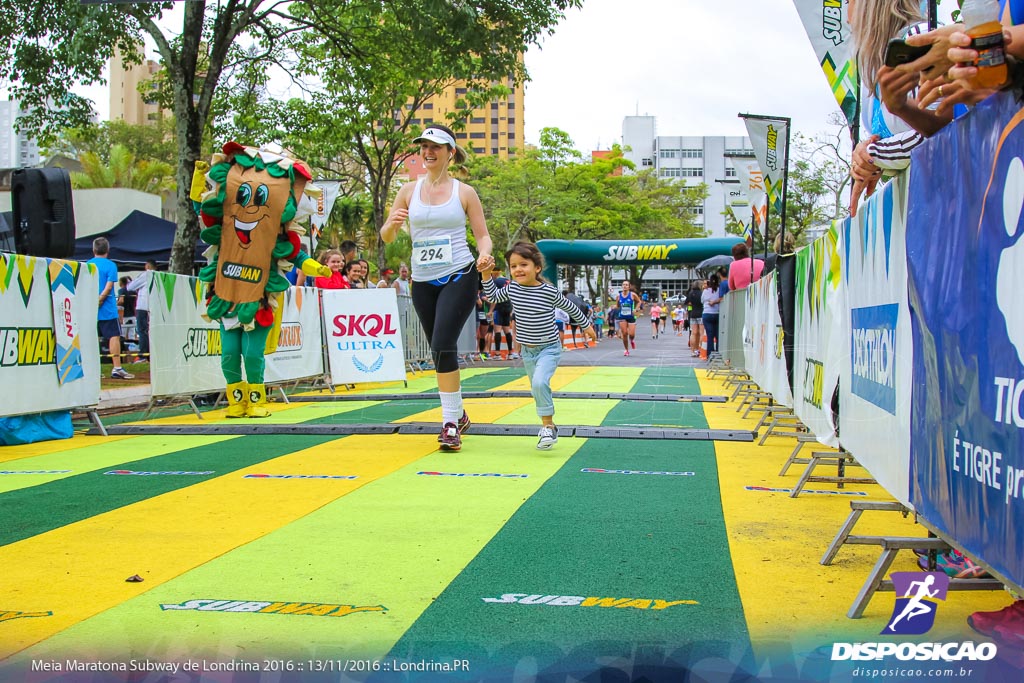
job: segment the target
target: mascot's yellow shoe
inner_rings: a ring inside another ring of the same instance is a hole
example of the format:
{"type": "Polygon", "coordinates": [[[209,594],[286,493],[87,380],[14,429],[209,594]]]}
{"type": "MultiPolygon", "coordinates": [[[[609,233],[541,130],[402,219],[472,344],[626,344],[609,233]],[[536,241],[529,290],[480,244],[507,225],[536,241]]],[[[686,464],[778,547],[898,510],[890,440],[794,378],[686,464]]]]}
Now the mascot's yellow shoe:
{"type": "Polygon", "coordinates": [[[228,406],[226,413],[226,417],[231,418],[241,418],[246,417],[248,404],[248,386],[246,382],[240,382],[227,385],[226,390],[226,395],[228,406]]]}
{"type": "Polygon", "coordinates": [[[245,415],[250,418],[260,418],[267,417],[271,414],[267,407],[267,402],[265,384],[249,384],[248,389],[248,405],[245,410],[245,415]]]}

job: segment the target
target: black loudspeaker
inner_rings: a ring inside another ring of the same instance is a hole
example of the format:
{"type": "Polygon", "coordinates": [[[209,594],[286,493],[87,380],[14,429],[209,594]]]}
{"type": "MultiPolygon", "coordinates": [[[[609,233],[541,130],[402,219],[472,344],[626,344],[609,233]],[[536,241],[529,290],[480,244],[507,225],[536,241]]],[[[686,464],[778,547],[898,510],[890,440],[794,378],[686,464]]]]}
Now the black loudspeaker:
{"type": "Polygon", "coordinates": [[[16,169],[11,180],[15,244],[18,253],[39,257],[68,258],[74,256],[76,231],[71,190],[70,176],[65,169],[57,168],[31,169],[16,169]]]}

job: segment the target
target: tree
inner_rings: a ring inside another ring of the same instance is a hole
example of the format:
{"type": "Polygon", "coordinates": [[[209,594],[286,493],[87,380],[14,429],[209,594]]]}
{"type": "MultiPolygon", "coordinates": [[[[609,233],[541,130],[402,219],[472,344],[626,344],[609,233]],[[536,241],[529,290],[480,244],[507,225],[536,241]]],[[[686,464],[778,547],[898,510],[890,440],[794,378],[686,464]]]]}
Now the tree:
{"type": "Polygon", "coordinates": [[[30,112],[18,122],[19,129],[36,131],[42,142],[52,141],[61,129],[84,125],[92,114],[91,102],[68,91],[69,85],[99,83],[103,67],[117,49],[124,55],[136,55],[134,47],[146,34],[155,44],[165,71],[176,127],[178,228],[172,249],[171,270],[188,273],[199,228],[188,194],[195,162],[201,158],[203,136],[212,120],[215,97],[226,69],[269,60],[284,65],[295,47],[296,34],[307,32],[322,36],[343,63],[355,64],[392,46],[396,52],[409,50],[408,36],[417,36],[416,48],[453,61],[467,54],[502,55],[511,65],[524,48],[557,23],[566,8],[579,6],[581,0],[299,0],[228,0],[209,4],[203,0],[180,3],[182,21],[173,31],[164,27],[163,14],[170,6],[166,3],[83,4],[76,0],[0,0],[0,34],[9,45],[0,61],[0,80],[12,84],[9,91],[30,112]],[[400,27],[403,40],[395,40],[400,27]]]}
{"type": "Polygon", "coordinates": [[[106,160],[92,152],[85,152],[79,158],[84,171],[71,174],[73,188],[89,189],[102,188],[127,188],[160,195],[174,191],[174,170],[171,165],[161,162],[138,160],[124,145],[113,145],[106,160]]]}

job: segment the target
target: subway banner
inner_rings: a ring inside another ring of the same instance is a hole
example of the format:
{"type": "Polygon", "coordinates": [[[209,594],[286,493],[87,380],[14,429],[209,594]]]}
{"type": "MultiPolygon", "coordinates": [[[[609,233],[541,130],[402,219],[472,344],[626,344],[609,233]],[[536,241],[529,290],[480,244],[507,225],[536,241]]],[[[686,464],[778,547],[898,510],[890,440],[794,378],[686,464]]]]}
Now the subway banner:
{"type": "Polygon", "coordinates": [[[913,154],[911,188],[915,201],[908,220],[907,234],[910,299],[915,347],[911,433],[911,498],[917,510],[943,533],[1018,586],[1024,586],[1024,553],[1020,552],[1024,529],[1024,247],[1024,113],[1009,92],[988,99],[955,126],[948,126],[913,154]]]}
{"type": "Polygon", "coordinates": [[[840,381],[840,441],[887,491],[904,505],[910,506],[909,479],[911,377],[913,354],[906,286],[907,277],[906,250],[907,179],[905,174],[881,187],[863,206],[856,217],[846,219],[839,229],[839,251],[842,261],[842,285],[848,302],[844,307],[843,333],[840,337],[842,358],[840,381]]]}
{"type": "Polygon", "coordinates": [[[837,433],[837,417],[833,411],[832,398],[838,387],[842,357],[839,351],[843,305],[839,254],[837,250],[838,226],[834,221],[831,227],[823,236],[796,253],[794,356],[794,412],[822,444],[835,447],[839,445],[837,433]]]}
{"type": "Polygon", "coordinates": [[[325,323],[330,375],[334,384],[352,384],[373,381],[406,380],[401,321],[398,314],[397,293],[393,288],[367,290],[322,290],[323,314],[325,323]]]}
{"type": "MultiPolygon", "coordinates": [[[[150,297],[151,381],[153,396],[189,395],[222,390],[226,384],[220,367],[221,345],[220,324],[203,319],[205,284],[193,277],[155,272],[150,297]]],[[[265,383],[271,383],[294,380],[323,374],[322,327],[316,288],[292,287],[284,292],[281,329],[277,350],[266,357],[265,383]]]]}
{"type": "Polygon", "coordinates": [[[846,13],[845,0],[794,0],[796,8],[817,58],[835,98],[852,128],[856,121],[858,86],[856,51],[846,13]]]}
{"type": "Polygon", "coordinates": [[[793,401],[784,354],[783,327],[778,305],[777,272],[773,273],[754,282],[746,289],[747,301],[743,339],[746,370],[762,389],[771,393],[776,402],[792,408],[793,401]]]}
{"type": "Polygon", "coordinates": [[[96,405],[100,399],[100,362],[97,330],[98,282],[95,267],[80,263],[0,253],[0,385],[7,389],[0,396],[0,417],[54,411],[96,405]]]}

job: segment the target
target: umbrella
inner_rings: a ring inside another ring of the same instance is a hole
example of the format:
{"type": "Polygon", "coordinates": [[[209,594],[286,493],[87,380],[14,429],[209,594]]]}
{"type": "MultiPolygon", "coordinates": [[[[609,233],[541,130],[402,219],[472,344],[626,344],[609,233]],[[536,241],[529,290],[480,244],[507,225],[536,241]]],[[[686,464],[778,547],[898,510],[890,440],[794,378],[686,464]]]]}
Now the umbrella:
{"type": "Polygon", "coordinates": [[[701,261],[696,267],[697,270],[703,272],[714,271],[721,267],[728,267],[734,260],[732,256],[728,255],[716,255],[701,261]]]}

